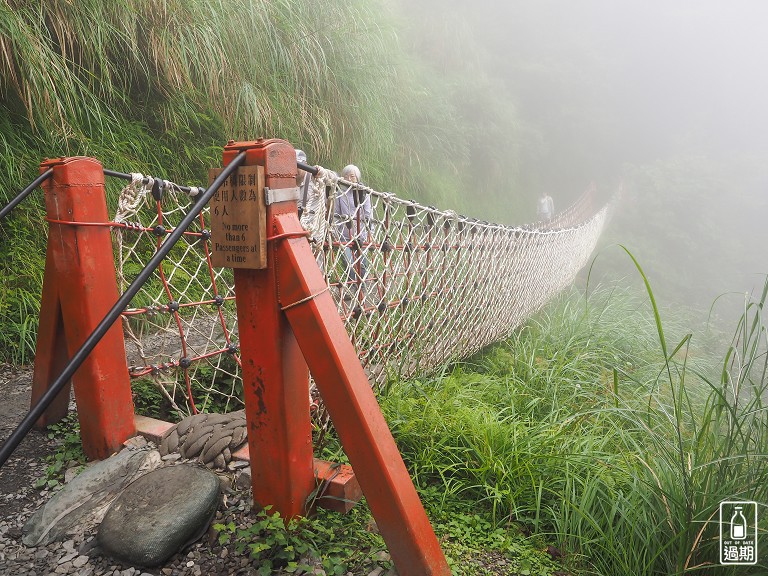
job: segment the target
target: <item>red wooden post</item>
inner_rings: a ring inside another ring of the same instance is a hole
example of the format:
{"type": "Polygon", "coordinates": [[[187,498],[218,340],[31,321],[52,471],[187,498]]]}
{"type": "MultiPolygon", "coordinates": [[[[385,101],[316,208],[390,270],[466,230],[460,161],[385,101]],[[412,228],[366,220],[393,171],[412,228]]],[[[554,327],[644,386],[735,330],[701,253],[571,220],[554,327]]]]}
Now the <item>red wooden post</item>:
{"type": "MultiPolygon", "coordinates": [[[[102,165],[93,158],[75,157],[50,160],[41,163],[41,172],[52,167],[53,175],[43,184],[47,215],[50,221],[45,276],[32,393],[33,405],[60,372],[69,357],[75,353],[119,298],[114,264],[110,229],[106,226],[78,226],[77,223],[108,222],[102,165]]],[[[135,434],[133,405],[121,323],[115,323],[78,370],[73,378],[84,452],[89,459],[103,459],[120,449],[123,442],[135,434]]],[[[67,386],[37,424],[47,425],[66,415],[69,393],[67,386]]]]}
{"type": "Polygon", "coordinates": [[[370,385],[312,253],[296,214],[283,214],[275,218],[275,233],[285,237],[274,246],[277,260],[280,304],[288,318],[368,503],[400,576],[448,576],[451,572],[370,385]]]}
{"type": "MultiPolygon", "coordinates": [[[[277,267],[272,246],[267,246],[267,269],[234,268],[234,273],[246,416],[248,423],[248,438],[251,461],[254,502],[262,506],[270,505],[285,518],[307,515],[307,499],[315,487],[308,382],[308,369],[292,331],[278,305],[277,267]]],[[[296,187],[296,162],[294,148],[283,140],[260,140],[255,142],[231,143],[225,147],[223,160],[225,166],[244,149],[247,153],[245,165],[264,165],[265,185],[272,190],[296,187]]],[[[276,215],[289,212],[296,213],[296,201],[272,204],[267,207],[267,236],[271,236],[276,215]]]]}
{"type": "MultiPolygon", "coordinates": [[[[49,241],[47,247],[36,349],[32,386],[31,405],[34,406],[46,391],[48,386],[63,371],[68,359],[59,294],[58,280],[55,267],[55,256],[53,250],[53,243],[49,241]]],[[[68,383],[61,391],[36,423],[37,428],[43,428],[64,418],[68,411],[71,383],[68,383]]]]}
{"type": "MultiPolygon", "coordinates": [[[[248,435],[253,474],[254,500],[261,505],[271,504],[286,517],[306,513],[305,500],[313,487],[311,433],[309,425],[308,371],[310,367],[362,489],[401,576],[448,576],[451,572],[356,353],[318,267],[296,213],[296,201],[284,200],[268,206],[266,215],[267,269],[235,269],[235,280],[248,435]]],[[[230,143],[223,152],[225,165],[243,150],[247,153],[245,165],[264,165],[266,186],[279,192],[295,187],[295,151],[286,141],[260,140],[256,142],[230,143]]]]}

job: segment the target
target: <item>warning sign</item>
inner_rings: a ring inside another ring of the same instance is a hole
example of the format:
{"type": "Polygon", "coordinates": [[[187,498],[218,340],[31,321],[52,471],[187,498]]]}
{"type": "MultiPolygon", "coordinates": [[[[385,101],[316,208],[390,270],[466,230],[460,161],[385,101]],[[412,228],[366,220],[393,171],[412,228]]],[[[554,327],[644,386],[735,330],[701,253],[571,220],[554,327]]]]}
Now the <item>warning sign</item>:
{"type": "MultiPolygon", "coordinates": [[[[264,170],[262,166],[245,166],[238,169],[226,180],[212,198],[210,203],[211,255],[212,265],[219,267],[261,269],[266,268],[266,207],[264,197],[264,170]]],[[[209,174],[209,185],[221,173],[223,169],[210,169],[209,174]]]]}

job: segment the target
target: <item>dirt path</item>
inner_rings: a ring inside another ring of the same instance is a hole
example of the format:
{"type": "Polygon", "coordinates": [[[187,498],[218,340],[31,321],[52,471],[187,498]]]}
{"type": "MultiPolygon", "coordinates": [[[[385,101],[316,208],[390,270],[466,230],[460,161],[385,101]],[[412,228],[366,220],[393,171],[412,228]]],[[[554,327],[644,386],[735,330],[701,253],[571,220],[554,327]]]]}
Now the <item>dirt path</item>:
{"type": "MultiPolygon", "coordinates": [[[[94,533],[72,533],[68,540],[34,548],[25,547],[21,541],[21,530],[27,520],[52,494],[34,488],[35,482],[44,475],[46,466],[45,458],[56,451],[56,443],[40,431],[32,430],[0,470],[0,576],[72,575],[77,576],[196,576],[257,575],[260,566],[246,555],[238,555],[232,550],[219,544],[213,532],[169,559],[164,565],[152,568],[125,565],[102,555],[92,548],[94,533]]],[[[31,369],[0,365],[0,441],[5,441],[28,412],[31,392],[31,369]]],[[[215,522],[230,523],[245,527],[252,523],[250,489],[238,488],[240,471],[220,475],[224,495],[215,522]]],[[[385,568],[380,569],[374,564],[364,571],[382,576],[396,573],[385,568]]],[[[319,569],[314,573],[322,576],[326,573],[319,569]]]]}
{"type": "MultiPolygon", "coordinates": [[[[44,463],[45,457],[52,453],[56,445],[39,431],[33,430],[22,442],[4,466],[0,470],[0,521],[18,515],[25,506],[34,504],[40,495],[38,490],[30,490],[35,481],[43,474],[45,467],[44,463]]],[[[31,369],[0,365],[0,441],[5,441],[28,412],[30,405],[31,381],[31,369]]]]}

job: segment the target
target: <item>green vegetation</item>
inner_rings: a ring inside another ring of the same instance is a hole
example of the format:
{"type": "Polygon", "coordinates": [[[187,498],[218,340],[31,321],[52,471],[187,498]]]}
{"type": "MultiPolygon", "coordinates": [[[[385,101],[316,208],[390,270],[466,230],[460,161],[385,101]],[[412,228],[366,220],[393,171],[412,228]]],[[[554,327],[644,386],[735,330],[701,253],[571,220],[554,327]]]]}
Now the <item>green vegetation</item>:
{"type": "MultiPolygon", "coordinates": [[[[740,574],[734,567],[718,567],[718,508],[720,501],[738,499],[768,503],[768,440],[765,416],[767,345],[762,313],[768,298],[768,282],[761,295],[748,305],[723,358],[718,360],[678,323],[663,322],[649,286],[648,299],[617,288],[597,287],[587,298],[575,289],[550,304],[510,338],[469,361],[428,379],[393,382],[381,397],[381,405],[456,575],[494,574],[492,565],[520,574],[740,574]]],[[[346,516],[320,511],[318,517],[285,526],[265,511],[246,526],[217,525],[221,539],[262,563],[264,570],[295,569],[309,558],[332,574],[370,570],[385,547],[363,502],[346,516]]],[[[332,436],[321,457],[342,462],[345,456],[332,436]]],[[[52,465],[72,458],[55,456],[52,465]]],[[[761,518],[761,539],[768,528],[761,518]]]]}
{"type": "Polygon", "coordinates": [[[749,306],[719,367],[695,359],[695,338],[690,334],[668,341],[650,289],[651,309],[630,296],[601,289],[579,304],[572,294],[543,312],[507,342],[438,378],[393,384],[382,401],[389,423],[420,487],[433,487],[447,507],[460,501],[499,527],[511,526],[546,539],[565,552],[564,562],[573,573],[622,574],[744,573],[718,566],[718,506],[722,500],[739,499],[768,503],[766,483],[768,442],[765,423],[766,374],[766,333],[761,316],[767,291],[749,306]]]}
{"type": "Polygon", "coordinates": [[[321,511],[317,517],[310,519],[305,518],[293,519],[286,525],[278,513],[271,513],[266,509],[256,514],[253,522],[239,528],[234,522],[214,525],[220,544],[233,544],[234,551],[239,554],[245,553],[258,562],[259,574],[268,575],[279,569],[286,573],[313,569],[312,564],[320,564],[328,575],[345,574],[350,570],[359,571],[366,567],[370,570],[375,551],[385,549],[381,537],[365,528],[371,517],[364,512],[357,510],[346,516],[321,511]]]}
{"type": "Polygon", "coordinates": [[[42,489],[49,489],[57,487],[63,483],[65,473],[69,468],[77,467],[81,470],[86,461],[82,448],[79,422],[75,413],[70,413],[65,418],[58,422],[47,427],[47,435],[50,440],[54,440],[58,444],[55,452],[46,458],[47,466],[44,475],[35,482],[34,487],[42,489]]]}
{"type": "MultiPolygon", "coordinates": [[[[229,545],[237,554],[247,554],[258,563],[260,574],[286,574],[321,566],[328,575],[367,574],[378,566],[389,570],[393,565],[383,540],[366,506],[362,503],[345,515],[320,509],[313,518],[302,518],[290,521],[286,526],[278,514],[261,511],[243,525],[237,525],[233,522],[214,524],[220,544],[229,545]]],[[[454,574],[465,576],[479,576],[497,573],[503,567],[508,574],[549,576],[558,571],[558,565],[545,550],[546,546],[536,538],[531,541],[515,531],[494,526],[484,515],[471,512],[461,506],[437,509],[431,506],[440,498],[436,491],[427,489],[421,494],[454,574]]]]}
{"type": "MultiPolygon", "coordinates": [[[[204,183],[207,169],[220,163],[221,145],[230,138],[281,137],[308,151],[312,162],[337,168],[353,160],[364,168],[365,181],[374,187],[477,216],[479,209],[508,221],[523,200],[508,198],[517,187],[520,156],[541,160],[540,168],[573,181],[590,179],[604,159],[600,145],[582,145],[594,166],[576,156],[560,171],[554,166],[585,142],[581,131],[564,122],[570,138],[560,141],[528,126],[524,153],[507,85],[483,75],[496,61],[523,68],[554,82],[564,71],[509,53],[507,28],[493,59],[477,45],[462,19],[430,19],[439,2],[412,7],[384,0],[330,0],[321,6],[308,0],[29,1],[15,0],[0,4],[0,201],[3,205],[35,175],[41,158],[65,155],[93,155],[111,169],[149,173],[183,183],[204,183]],[[507,194],[503,209],[494,202],[499,190],[507,194]]],[[[559,298],[509,339],[475,358],[427,379],[391,383],[380,401],[456,573],[488,574],[475,560],[497,555],[518,574],[551,574],[562,569],[543,552],[547,548],[573,574],[733,574],[745,572],[717,566],[716,512],[721,499],[746,499],[768,504],[768,443],[765,408],[768,362],[763,314],[768,288],[746,306],[733,339],[718,364],[697,336],[663,322],[645,274],[648,299],[601,287],[585,298],[575,292],[559,298]]],[[[363,505],[346,517],[326,514],[287,527],[266,512],[247,527],[219,525],[219,536],[270,565],[289,567],[308,552],[319,557],[330,573],[370,566],[370,552],[384,548],[363,505]]],[[[39,191],[0,226],[0,360],[23,364],[33,359],[44,258],[44,215],[39,191]]],[[[679,243],[688,260],[710,261],[690,256],[698,243],[669,221],[686,218],[698,222],[697,238],[719,230],[695,209],[703,187],[672,163],[631,169],[630,176],[643,200],[642,232],[649,240],[650,261],[679,243]]],[[[82,460],[74,421],[65,421],[51,432],[63,441],[38,486],[55,487],[67,467],[82,460]]],[[[164,399],[146,383],[137,386],[137,406],[168,414],[164,399]]],[[[554,125],[567,115],[592,124],[576,99],[552,116],[553,104],[540,110],[554,125]]],[[[598,107],[599,85],[575,93],[598,107]]],[[[695,284],[678,270],[658,272],[673,282],[695,284]]],[[[738,255],[743,246],[726,236],[722,252],[738,255]]],[[[707,179],[715,193],[727,189],[716,172],[707,179]]],[[[602,138],[611,144],[620,130],[605,130],[602,138]]],[[[520,100],[538,100],[546,95],[535,91],[520,100]]],[[[576,65],[568,73],[589,80],[576,65]]],[[[706,160],[692,159],[697,175],[706,160]]],[[[749,189],[762,186],[760,173],[749,189]]],[[[112,201],[118,183],[107,189],[112,201]]]]}
{"type": "MultiPolygon", "coordinates": [[[[615,212],[612,223],[604,237],[604,243],[618,242],[629,245],[653,282],[655,292],[660,301],[697,312],[701,319],[718,320],[720,327],[728,330],[743,312],[745,290],[759,291],[766,271],[765,259],[758,247],[768,243],[768,232],[761,219],[768,208],[768,198],[764,192],[768,173],[765,155],[757,153],[750,155],[729,155],[714,162],[703,154],[661,160],[642,166],[625,167],[626,184],[619,211],[615,212]],[[717,297],[717,302],[709,318],[710,306],[717,297]],[[728,293],[735,289],[742,293],[728,293]]],[[[633,275],[633,267],[622,251],[610,249],[596,261],[596,269],[613,279],[618,274],[633,275]]]]}
{"type": "MultiPolygon", "coordinates": [[[[512,184],[507,171],[497,171],[478,182],[471,171],[475,157],[509,159],[512,154],[497,141],[484,142],[473,110],[482,110],[485,124],[507,137],[514,132],[514,119],[499,90],[479,104],[469,87],[483,74],[468,67],[448,75],[429,64],[436,57],[401,39],[416,33],[415,23],[400,17],[400,6],[383,0],[325,1],[321,9],[308,0],[206,0],[39,2],[21,0],[0,4],[0,128],[0,206],[36,176],[39,162],[46,157],[88,155],[97,157],[109,169],[153,174],[181,183],[205,183],[208,168],[220,165],[221,147],[228,139],[249,140],[262,136],[283,138],[307,151],[311,162],[338,169],[352,160],[363,168],[365,181],[376,188],[477,215],[478,205],[462,192],[469,187],[485,198],[484,206],[512,184]]],[[[0,359],[25,364],[33,358],[45,244],[41,195],[38,191],[1,224],[0,243],[0,359]]],[[[418,38],[441,37],[439,30],[419,27],[418,38]]]]}

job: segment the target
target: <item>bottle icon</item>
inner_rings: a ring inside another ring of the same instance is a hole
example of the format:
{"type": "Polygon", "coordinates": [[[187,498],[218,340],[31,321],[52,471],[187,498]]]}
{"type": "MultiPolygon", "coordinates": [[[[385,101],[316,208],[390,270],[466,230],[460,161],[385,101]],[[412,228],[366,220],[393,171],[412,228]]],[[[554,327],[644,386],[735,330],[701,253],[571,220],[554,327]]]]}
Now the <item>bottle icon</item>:
{"type": "Polygon", "coordinates": [[[730,526],[731,539],[736,540],[744,540],[747,536],[747,524],[746,519],[743,514],[741,506],[736,506],[735,511],[731,519],[730,526]]]}

